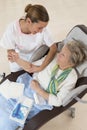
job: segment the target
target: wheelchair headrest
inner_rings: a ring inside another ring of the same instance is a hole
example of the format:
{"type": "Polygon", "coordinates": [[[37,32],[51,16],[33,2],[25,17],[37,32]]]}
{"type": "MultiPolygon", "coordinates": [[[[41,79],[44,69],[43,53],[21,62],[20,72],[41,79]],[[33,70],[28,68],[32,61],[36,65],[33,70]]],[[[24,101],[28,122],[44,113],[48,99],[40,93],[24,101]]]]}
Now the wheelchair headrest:
{"type": "Polygon", "coordinates": [[[87,45],[87,27],[84,25],[77,25],[73,27],[67,35],[63,42],[66,43],[73,40],[73,39],[81,41],[86,45],[87,45]]]}

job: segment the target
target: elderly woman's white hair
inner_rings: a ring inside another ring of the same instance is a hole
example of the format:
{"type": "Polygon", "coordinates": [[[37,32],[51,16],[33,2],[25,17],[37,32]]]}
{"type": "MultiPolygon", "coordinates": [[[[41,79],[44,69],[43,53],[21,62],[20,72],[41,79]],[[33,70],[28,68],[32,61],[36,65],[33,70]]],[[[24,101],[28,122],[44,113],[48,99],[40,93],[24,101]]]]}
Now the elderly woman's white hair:
{"type": "Polygon", "coordinates": [[[87,60],[87,47],[83,42],[75,40],[72,41],[67,43],[66,46],[69,50],[71,53],[70,61],[71,59],[71,61],[74,65],[75,66],[76,66],[82,63],[86,60],[87,60]]]}

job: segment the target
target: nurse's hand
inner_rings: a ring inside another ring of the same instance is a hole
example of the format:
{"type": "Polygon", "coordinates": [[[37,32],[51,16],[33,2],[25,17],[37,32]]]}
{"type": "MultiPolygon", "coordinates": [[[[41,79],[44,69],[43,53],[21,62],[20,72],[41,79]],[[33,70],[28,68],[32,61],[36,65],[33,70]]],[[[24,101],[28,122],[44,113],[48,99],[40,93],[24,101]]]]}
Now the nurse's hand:
{"type": "Polygon", "coordinates": [[[14,62],[13,59],[13,53],[16,51],[14,49],[11,49],[7,50],[7,55],[8,59],[10,62],[14,62]]]}
{"type": "Polygon", "coordinates": [[[11,62],[17,62],[15,61],[19,59],[19,54],[17,52],[13,51],[11,51],[10,53],[9,51],[8,60],[11,62]]]}

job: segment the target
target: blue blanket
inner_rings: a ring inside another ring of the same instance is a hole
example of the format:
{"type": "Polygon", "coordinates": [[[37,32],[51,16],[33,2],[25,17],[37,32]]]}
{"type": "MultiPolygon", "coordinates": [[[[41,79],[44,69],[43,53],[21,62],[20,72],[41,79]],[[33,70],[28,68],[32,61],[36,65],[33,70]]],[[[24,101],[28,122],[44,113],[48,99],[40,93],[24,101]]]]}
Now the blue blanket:
{"type": "MultiPolygon", "coordinates": [[[[0,130],[17,130],[15,129],[19,126],[23,127],[25,125],[21,125],[21,124],[17,122],[12,120],[9,118],[12,111],[14,107],[17,102],[17,100],[15,99],[11,99],[7,100],[6,98],[1,95],[0,96],[0,130]]],[[[17,82],[21,83],[25,83],[23,84],[25,85],[23,94],[28,97],[33,99],[34,100],[34,96],[35,92],[30,88],[30,83],[32,79],[32,77],[28,74],[26,73],[18,77],[17,82]]],[[[39,105],[40,104],[36,104],[35,101],[34,102],[33,106],[27,118],[28,119],[30,119],[31,118],[42,110],[47,109],[51,110],[53,107],[49,105],[48,105],[47,101],[44,100],[44,103],[39,105]]]]}

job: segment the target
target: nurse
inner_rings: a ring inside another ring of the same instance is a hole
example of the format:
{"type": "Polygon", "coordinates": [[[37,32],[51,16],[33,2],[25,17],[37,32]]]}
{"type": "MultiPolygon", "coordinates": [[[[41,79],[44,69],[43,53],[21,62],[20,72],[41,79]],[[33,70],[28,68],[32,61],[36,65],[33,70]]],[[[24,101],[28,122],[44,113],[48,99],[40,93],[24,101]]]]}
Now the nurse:
{"type": "Polygon", "coordinates": [[[7,28],[0,41],[0,46],[1,46],[7,49],[8,59],[10,64],[10,68],[11,72],[17,73],[18,72],[23,69],[16,63],[11,61],[12,57],[12,52],[16,51],[17,52],[18,52],[21,58],[27,61],[28,61],[29,67],[31,68],[31,64],[32,65],[32,69],[31,70],[30,68],[30,73],[38,72],[44,69],[51,61],[56,53],[57,49],[56,45],[54,44],[49,32],[48,33],[47,27],[49,20],[49,16],[47,11],[46,8],[41,5],[37,5],[28,4],[25,8],[25,16],[11,23],[7,28]],[[38,67],[39,66],[33,66],[30,62],[30,59],[32,55],[35,51],[38,48],[44,44],[48,46],[49,48],[49,52],[42,64],[38,67]]]}

